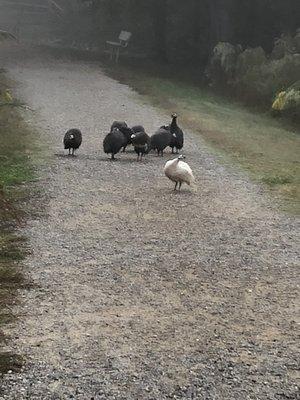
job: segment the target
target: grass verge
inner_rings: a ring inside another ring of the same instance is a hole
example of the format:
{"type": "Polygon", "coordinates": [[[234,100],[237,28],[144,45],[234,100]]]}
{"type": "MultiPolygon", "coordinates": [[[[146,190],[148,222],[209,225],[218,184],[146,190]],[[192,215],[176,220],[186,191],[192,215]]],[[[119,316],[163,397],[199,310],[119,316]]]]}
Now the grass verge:
{"type": "MultiPolygon", "coordinates": [[[[7,339],[3,333],[3,328],[13,321],[14,317],[11,311],[11,306],[18,301],[18,290],[26,285],[22,272],[22,261],[26,253],[26,245],[25,240],[16,233],[16,226],[21,223],[24,218],[23,204],[24,200],[28,197],[28,193],[24,184],[33,178],[33,171],[31,159],[31,155],[34,150],[32,135],[31,131],[25,126],[18,108],[7,106],[0,106],[0,153],[0,349],[7,339]]],[[[22,363],[22,358],[18,355],[0,351],[0,374],[7,372],[9,370],[15,370],[19,369],[22,363]]],[[[6,78],[2,70],[0,73],[0,94],[12,84],[6,78]]]]}
{"type": "Polygon", "coordinates": [[[137,62],[133,64],[124,63],[116,66],[105,62],[104,66],[109,75],[123,83],[129,85],[139,93],[146,96],[153,104],[162,108],[171,113],[175,111],[179,114],[181,124],[201,134],[208,144],[224,156],[248,172],[253,179],[269,188],[276,197],[284,210],[294,214],[300,214],[300,143],[299,126],[285,126],[283,121],[277,120],[268,115],[249,110],[239,104],[219,95],[213,94],[192,81],[200,82],[196,72],[184,73],[177,73],[171,70],[148,67],[137,62]]]}

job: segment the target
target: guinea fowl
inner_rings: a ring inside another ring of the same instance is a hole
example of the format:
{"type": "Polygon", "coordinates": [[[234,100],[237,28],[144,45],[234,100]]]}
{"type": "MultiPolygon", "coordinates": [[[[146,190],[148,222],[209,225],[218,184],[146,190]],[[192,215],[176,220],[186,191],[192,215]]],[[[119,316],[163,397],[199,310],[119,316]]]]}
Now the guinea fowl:
{"type": "Polygon", "coordinates": [[[123,152],[125,152],[126,148],[130,143],[131,145],[131,135],[134,133],[131,128],[130,129],[125,121],[114,121],[112,125],[111,126],[111,131],[115,128],[119,129],[124,135],[126,140],[125,141],[123,147],[123,152]]]}
{"type": "Polygon", "coordinates": [[[182,183],[186,183],[189,185],[193,184],[195,179],[194,178],[193,173],[190,167],[186,162],[182,161],[186,157],[182,155],[180,155],[180,156],[174,159],[169,161],[165,164],[164,171],[165,175],[172,181],[175,182],[175,186],[174,190],[176,190],[178,185],[179,185],[179,191],[181,188],[182,183]]]}
{"type": "Polygon", "coordinates": [[[122,148],[125,144],[126,143],[126,139],[123,133],[117,128],[113,128],[111,132],[108,133],[105,137],[103,141],[103,148],[105,153],[110,154],[111,154],[111,160],[115,160],[115,154],[117,154],[122,148]]]}
{"type": "Polygon", "coordinates": [[[170,131],[171,130],[166,127],[161,127],[151,136],[150,141],[150,149],[156,150],[158,154],[159,157],[160,153],[162,157],[163,156],[163,152],[166,147],[170,146],[171,140],[171,136],[172,136],[170,131]]]}
{"type": "Polygon", "coordinates": [[[78,129],[70,129],[65,133],[63,141],[64,147],[64,148],[69,150],[69,156],[71,153],[72,150],[72,155],[76,154],[75,153],[75,150],[79,148],[82,142],[82,134],[80,130],[78,129]]]}
{"type": "Polygon", "coordinates": [[[125,152],[127,146],[131,144],[132,144],[132,142],[131,137],[134,132],[133,132],[131,128],[127,127],[121,127],[123,128],[119,128],[119,129],[123,134],[125,138],[125,140],[123,148],[123,152],[125,152]]]}
{"type": "MultiPolygon", "coordinates": [[[[142,126],[139,127],[143,129],[132,134],[131,138],[134,149],[138,156],[136,161],[142,160],[142,157],[149,152],[150,148],[150,138],[147,134],[142,126]]],[[[133,127],[132,130],[134,130],[133,127]]]]}
{"type": "Polygon", "coordinates": [[[178,153],[183,147],[184,139],[184,135],[182,130],[178,127],[177,122],[177,114],[173,113],[175,114],[172,114],[172,121],[170,125],[170,131],[172,136],[171,139],[170,146],[172,149],[172,154],[174,154],[174,148],[176,148],[176,153],[178,153]]]}
{"type": "Polygon", "coordinates": [[[134,133],[145,132],[145,130],[143,126],[141,125],[136,125],[131,128],[133,132],[134,133]]]}
{"type": "Polygon", "coordinates": [[[115,128],[119,129],[128,127],[127,123],[124,121],[114,121],[111,126],[110,132],[111,131],[115,128]]]}

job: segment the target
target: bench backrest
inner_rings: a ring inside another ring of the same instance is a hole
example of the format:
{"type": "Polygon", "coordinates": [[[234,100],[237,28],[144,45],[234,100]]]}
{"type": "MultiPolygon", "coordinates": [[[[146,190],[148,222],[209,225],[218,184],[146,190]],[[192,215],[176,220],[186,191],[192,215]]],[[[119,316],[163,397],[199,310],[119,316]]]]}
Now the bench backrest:
{"type": "Polygon", "coordinates": [[[130,32],[125,31],[121,31],[120,36],[119,34],[119,39],[120,43],[124,46],[128,46],[127,45],[132,35],[132,33],[130,32]]]}

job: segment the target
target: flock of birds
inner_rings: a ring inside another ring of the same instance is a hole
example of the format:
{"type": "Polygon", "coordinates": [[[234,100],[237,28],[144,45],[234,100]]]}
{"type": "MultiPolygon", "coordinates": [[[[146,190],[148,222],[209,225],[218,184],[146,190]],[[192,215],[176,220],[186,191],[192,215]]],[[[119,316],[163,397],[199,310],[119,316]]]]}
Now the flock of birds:
{"type": "MultiPolygon", "coordinates": [[[[143,125],[136,125],[130,128],[125,121],[114,121],[109,132],[105,137],[103,141],[103,149],[106,154],[111,154],[111,160],[115,160],[115,155],[121,151],[125,152],[128,145],[132,145],[137,155],[137,161],[141,161],[144,156],[153,150],[156,151],[158,156],[163,156],[164,150],[168,147],[172,148],[172,154],[178,154],[183,147],[184,141],[184,135],[182,130],[177,124],[177,115],[172,113],[172,120],[170,125],[163,125],[150,137],[145,131],[143,125]]],[[[180,190],[183,182],[191,186],[194,182],[194,178],[193,173],[189,165],[182,160],[186,157],[180,155],[174,159],[167,161],[164,168],[164,174],[176,184],[174,190],[180,190]]],[[[69,150],[69,155],[74,155],[76,150],[79,148],[82,142],[82,132],[78,129],[70,129],[65,134],[63,142],[64,148],[69,150]]]]}

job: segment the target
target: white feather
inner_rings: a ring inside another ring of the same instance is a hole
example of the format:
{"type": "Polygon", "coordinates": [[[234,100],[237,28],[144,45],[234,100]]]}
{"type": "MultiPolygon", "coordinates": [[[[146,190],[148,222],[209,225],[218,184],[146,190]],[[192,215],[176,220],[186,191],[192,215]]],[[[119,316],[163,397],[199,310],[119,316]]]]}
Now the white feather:
{"type": "Polygon", "coordinates": [[[190,185],[195,181],[194,176],[192,170],[189,165],[185,162],[176,158],[176,159],[168,161],[165,165],[164,170],[165,175],[171,180],[174,182],[188,183],[186,184],[190,185]]]}

